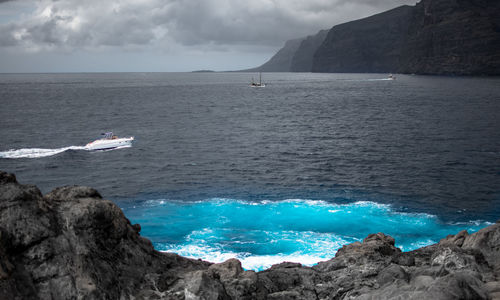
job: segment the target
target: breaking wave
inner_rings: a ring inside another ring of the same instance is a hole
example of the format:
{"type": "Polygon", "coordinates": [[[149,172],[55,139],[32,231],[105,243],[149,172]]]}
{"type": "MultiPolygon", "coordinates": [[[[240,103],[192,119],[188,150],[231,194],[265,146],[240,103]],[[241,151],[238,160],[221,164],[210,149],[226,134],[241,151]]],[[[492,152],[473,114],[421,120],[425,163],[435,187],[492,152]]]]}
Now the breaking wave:
{"type": "Polygon", "coordinates": [[[338,204],[322,201],[296,199],[279,201],[261,201],[257,202],[215,198],[204,201],[191,202],[162,199],[145,201],[123,208],[128,218],[135,223],[141,224],[142,229],[141,234],[151,239],[157,250],[177,253],[183,256],[215,262],[221,262],[231,258],[239,259],[245,269],[262,270],[282,261],[298,262],[308,266],[334,257],[337,250],[346,244],[363,240],[369,233],[383,232],[396,238],[396,245],[404,251],[408,251],[437,242],[449,234],[454,234],[464,229],[473,232],[491,224],[487,222],[477,221],[458,223],[445,223],[440,221],[438,217],[429,214],[400,212],[387,205],[374,202],[362,201],[346,204],[338,204]]]}

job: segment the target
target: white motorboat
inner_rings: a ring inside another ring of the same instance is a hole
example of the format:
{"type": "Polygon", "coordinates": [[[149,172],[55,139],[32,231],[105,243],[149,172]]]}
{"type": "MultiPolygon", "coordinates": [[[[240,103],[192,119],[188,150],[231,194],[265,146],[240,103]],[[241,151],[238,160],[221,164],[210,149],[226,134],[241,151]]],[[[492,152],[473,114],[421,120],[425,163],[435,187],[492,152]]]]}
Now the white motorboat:
{"type": "Polygon", "coordinates": [[[395,80],[396,78],[396,77],[392,75],[394,74],[389,74],[388,77],[389,80],[395,80]]]}
{"type": "Polygon", "coordinates": [[[112,132],[106,132],[108,133],[103,133],[104,137],[96,140],[87,144],[85,147],[88,150],[105,150],[123,147],[127,146],[131,146],[132,142],[134,139],[134,137],[122,138],[120,138],[115,135],[114,136],[112,132]]]}

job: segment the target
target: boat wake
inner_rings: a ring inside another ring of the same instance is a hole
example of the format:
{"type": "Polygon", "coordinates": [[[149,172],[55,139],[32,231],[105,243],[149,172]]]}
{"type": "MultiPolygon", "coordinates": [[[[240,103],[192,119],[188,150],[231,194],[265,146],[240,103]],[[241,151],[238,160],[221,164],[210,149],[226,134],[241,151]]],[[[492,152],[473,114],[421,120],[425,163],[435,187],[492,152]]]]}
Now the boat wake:
{"type": "Polygon", "coordinates": [[[0,158],[14,159],[25,158],[40,158],[53,156],[70,150],[75,151],[83,150],[84,151],[109,151],[118,149],[127,148],[131,147],[131,145],[124,145],[116,148],[100,150],[101,149],[90,149],[85,146],[71,146],[60,148],[53,149],[35,148],[12,149],[7,151],[0,152],[0,158]]]}
{"type": "Polygon", "coordinates": [[[337,79],[342,81],[357,82],[363,82],[380,81],[393,81],[396,79],[392,78],[370,78],[366,79],[337,79]]]}
{"type": "Polygon", "coordinates": [[[9,158],[13,159],[20,158],[38,158],[51,156],[70,150],[83,150],[87,149],[83,146],[71,146],[67,147],[53,149],[33,148],[13,149],[6,151],[0,152],[0,158],[9,158]]]}

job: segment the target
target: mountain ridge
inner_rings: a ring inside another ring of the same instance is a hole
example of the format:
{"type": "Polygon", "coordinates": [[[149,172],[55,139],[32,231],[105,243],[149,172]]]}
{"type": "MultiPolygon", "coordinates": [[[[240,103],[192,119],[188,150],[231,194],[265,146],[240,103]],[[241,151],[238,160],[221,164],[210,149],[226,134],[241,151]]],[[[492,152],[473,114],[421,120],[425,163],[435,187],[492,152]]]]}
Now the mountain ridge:
{"type": "Polygon", "coordinates": [[[397,73],[447,75],[500,75],[500,2],[492,0],[422,0],[414,6],[405,5],[364,18],[337,25],[328,30],[324,30],[315,35],[294,40],[293,47],[287,42],[268,62],[250,71],[271,72],[309,72],[360,73],[397,73]]]}

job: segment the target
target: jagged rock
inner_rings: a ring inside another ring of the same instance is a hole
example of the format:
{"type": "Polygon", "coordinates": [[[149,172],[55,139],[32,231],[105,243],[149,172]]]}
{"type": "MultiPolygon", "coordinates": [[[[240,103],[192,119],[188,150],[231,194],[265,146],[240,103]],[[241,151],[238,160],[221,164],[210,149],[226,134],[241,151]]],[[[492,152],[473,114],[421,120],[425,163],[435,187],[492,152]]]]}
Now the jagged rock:
{"type": "Polygon", "coordinates": [[[298,263],[284,262],[262,272],[244,271],[239,260],[233,259],[217,264],[184,258],[172,253],[161,253],[154,250],[150,241],[140,236],[140,225],[131,225],[117,205],[102,198],[96,190],[78,186],[58,188],[44,196],[35,186],[18,184],[14,175],[0,172],[0,299],[222,299],[437,299],[498,299],[500,292],[499,272],[500,266],[500,222],[469,235],[466,231],[445,238],[436,244],[409,252],[401,252],[395,245],[394,239],[382,233],[371,234],[362,241],[343,246],[337,253],[336,257],[312,267],[305,267],[298,263]]]}
{"type": "Polygon", "coordinates": [[[482,229],[477,232],[477,233],[467,236],[464,241],[462,247],[464,249],[469,249],[479,251],[484,257],[490,266],[495,267],[496,274],[500,274],[500,224],[497,223],[482,229]]]}
{"type": "Polygon", "coordinates": [[[219,280],[224,285],[227,295],[232,299],[255,299],[263,297],[265,293],[262,289],[261,285],[258,284],[258,275],[253,271],[244,271],[239,260],[235,259],[230,259],[222,263],[213,265],[208,268],[208,272],[211,274],[212,278],[219,280]]]}
{"type": "Polygon", "coordinates": [[[121,295],[133,296],[144,290],[158,291],[161,285],[150,280],[148,274],[156,275],[157,281],[167,281],[193,269],[208,268],[209,264],[172,255],[164,255],[154,250],[150,241],[139,236],[137,232],[137,227],[133,227],[116,205],[109,201],[102,199],[98,192],[93,189],[84,187],[67,187],[59,188],[44,196],[33,186],[18,184],[12,175],[0,172],[0,242],[1,262],[0,299],[74,299],[78,298],[95,299],[119,299],[121,295]]]}
{"type": "Polygon", "coordinates": [[[407,283],[407,281],[408,283],[410,278],[408,274],[403,267],[400,266],[395,264],[391,264],[386,268],[380,271],[377,276],[377,283],[381,286],[383,286],[396,280],[401,280],[407,283]]]}

